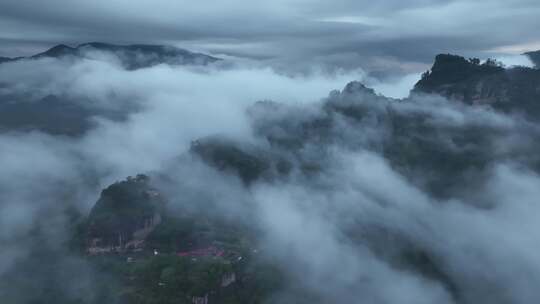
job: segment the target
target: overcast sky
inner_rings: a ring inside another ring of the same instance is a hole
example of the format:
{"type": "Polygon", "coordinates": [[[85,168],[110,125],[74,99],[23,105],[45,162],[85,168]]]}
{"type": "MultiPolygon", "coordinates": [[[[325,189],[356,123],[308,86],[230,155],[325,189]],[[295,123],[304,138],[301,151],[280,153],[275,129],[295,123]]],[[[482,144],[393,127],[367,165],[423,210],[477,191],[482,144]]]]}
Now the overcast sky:
{"type": "Polygon", "coordinates": [[[350,0],[284,0],[262,1],[229,0],[209,1],[165,0],[140,1],[124,0],[49,0],[45,1],[25,0],[1,0],[0,5],[0,56],[27,55],[58,43],[74,44],[91,41],[102,41],[118,43],[165,43],[218,54],[241,56],[268,61],[302,64],[322,63],[340,67],[352,67],[361,66],[374,69],[396,68],[407,70],[418,70],[429,64],[435,54],[443,52],[457,53],[469,56],[489,56],[491,51],[518,53],[527,50],[540,49],[540,38],[537,33],[540,23],[540,2],[536,0],[389,0],[382,1],[350,0]]]}

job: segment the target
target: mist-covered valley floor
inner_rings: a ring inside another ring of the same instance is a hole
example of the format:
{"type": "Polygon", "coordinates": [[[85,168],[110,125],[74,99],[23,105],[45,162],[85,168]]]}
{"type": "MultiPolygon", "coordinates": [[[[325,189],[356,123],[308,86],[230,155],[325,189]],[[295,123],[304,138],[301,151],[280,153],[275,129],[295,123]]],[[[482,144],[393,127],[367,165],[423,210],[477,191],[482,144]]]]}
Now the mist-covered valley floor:
{"type": "Polygon", "coordinates": [[[67,54],[12,60],[0,64],[0,294],[1,303],[424,303],[540,303],[540,231],[538,222],[540,189],[540,119],[537,95],[521,96],[529,90],[538,94],[539,70],[532,67],[505,68],[495,62],[482,63],[458,57],[442,56],[409,94],[418,74],[385,81],[376,80],[360,70],[289,74],[252,63],[221,60],[179,62],[117,53],[90,46],[67,54]],[[136,60],[137,65],[125,65],[126,60],[136,60]]]}

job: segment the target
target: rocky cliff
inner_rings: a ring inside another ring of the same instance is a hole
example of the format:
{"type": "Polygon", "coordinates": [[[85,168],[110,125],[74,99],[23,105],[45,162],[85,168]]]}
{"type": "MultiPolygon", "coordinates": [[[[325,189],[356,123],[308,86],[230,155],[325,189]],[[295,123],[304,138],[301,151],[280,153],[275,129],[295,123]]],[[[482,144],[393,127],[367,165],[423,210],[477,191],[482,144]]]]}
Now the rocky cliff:
{"type": "Polygon", "coordinates": [[[468,104],[483,105],[490,105],[496,109],[508,112],[519,112],[531,118],[540,119],[540,70],[522,67],[505,68],[501,63],[488,59],[484,64],[477,59],[466,59],[460,56],[443,54],[436,57],[433,67],[423,75],[421,80],[416,84],[412,92],[414,94],[438,94],[451,100],[460,101],[468,104]]]}
{"type": "Polygon", "coordinates": [[[156,190],[150,187],[148,176],[138,175],[134,177],[130,177],[124,181],[116,183],[103,190],[100,198],[89,214],[87,232],[87,245],[86,249],[89,254],[94,254],[142,250],[147,236],[161,223],[164,200],[156,190]]]}
{"type": "Polygon", "coordinates": [[[530,58],[533,63],[535,64],[536,68],[540,68],[540,50],[538,51],[528,52],[524,54],[526,55],[530,58]]]}

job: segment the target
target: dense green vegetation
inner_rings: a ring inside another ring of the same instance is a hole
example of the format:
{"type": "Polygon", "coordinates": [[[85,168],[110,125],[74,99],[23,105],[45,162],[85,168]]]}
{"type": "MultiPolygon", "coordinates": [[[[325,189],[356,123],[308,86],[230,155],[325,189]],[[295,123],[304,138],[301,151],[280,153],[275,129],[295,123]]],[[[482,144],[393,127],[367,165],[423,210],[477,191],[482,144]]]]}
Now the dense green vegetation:
{"type": "MultiPolygon", "coordinates": [[[[204,209],[192,208],[181,208],[173,213],[168,212],[165,201],[151,185],[150,178],[144,175],[139,175],[116,183],[106,188],[87,218],[79,216],[73,224],[73,236],[70,242],[70,246],[75,254],[81,256],[96,274],[113,283],[96,287],[96,295],[89,303],[127,303],[134,304],[173,303],[192,303],[192,298],[208,296],[212,303],[261,303],[281,285],[282,277],[278,269],[262,261],[258,255],[254,253],[254,232],[244,225],[227,220],[204,209]],[[135,251],[131,249],[99,254],[88,255],[85,249],[89,244],[89,239],[97,237],[114,239],[117,231],[133,231],[132,226],[157,213],[161,214],[159,224],[144,238],[144,249],[135,251]],[[231,285],[221,286],[224,277],[232,275],[236,279],[231,285]]],[[[246,154],[238,155],[227,154],[233,159],[243,158],[246,154]]],[[[244,164],[241,160],[233,165],[244,164]]]]}
{"type": "Polygon", "coordinates": [[[283,283],[284,277],[278,269],[267,263],[263,263],[254,258],[247,258],[239,262],[232,262],[224,258],[212,257],[204,257],[195,259],[190,257],[179,257],[175,255],[160,255],[154,256],[139,257],[128,263],[125,257],[115,256],[101,256],[88,258],[92,266],[109,283],[99,287],[97,294],[93,303],[145,304],[192,303],[192,297],[203,297],[207,295],[212,303],[263,303],[271,294],[284,287],[283,283]],[[221,286],[223,275],[236,274],[237,282],[225,287],[221,286]]]}
{"type": "Polygon", "coordinates": [[[188,257],[177,257],[173,255],[171,256],[159,256],[140,261],[133,262],[129,270],[130,281],[126,292],[123,297],[127,298],[129,303],[191,303],[191,296],[204,296],[210,293],[214,293],[220,289],[221,278],[228,273],[234,271],[232,265],[225,260],[218,258],[199,258],[195,261],[188,257]]]}

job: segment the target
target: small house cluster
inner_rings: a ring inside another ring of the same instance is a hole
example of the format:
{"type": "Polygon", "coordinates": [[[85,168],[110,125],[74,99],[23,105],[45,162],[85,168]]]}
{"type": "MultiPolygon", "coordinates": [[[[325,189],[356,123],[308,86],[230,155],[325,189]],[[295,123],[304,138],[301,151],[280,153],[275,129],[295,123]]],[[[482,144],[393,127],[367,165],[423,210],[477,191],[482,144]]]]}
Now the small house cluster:
{"type": "Polygon", "coordinates": [[[225,253],[225,251],[216,247],[212,246],[209,247],[187,251],[178,252],[177,255],[181,257],[223,257],[225,253]]]}
{"type": "Polygon", "coordinates": [[[233,271],[222,276],[221,283],[221,287],[226,287],[236,282],[236,275],[233,271]]]}
{"type": "Polygon", "coordinates": [[[195,304],[208,304],[208,294],[205,295],[200,297],[193,296],[192,299],[192,303],[195,304]]]}

